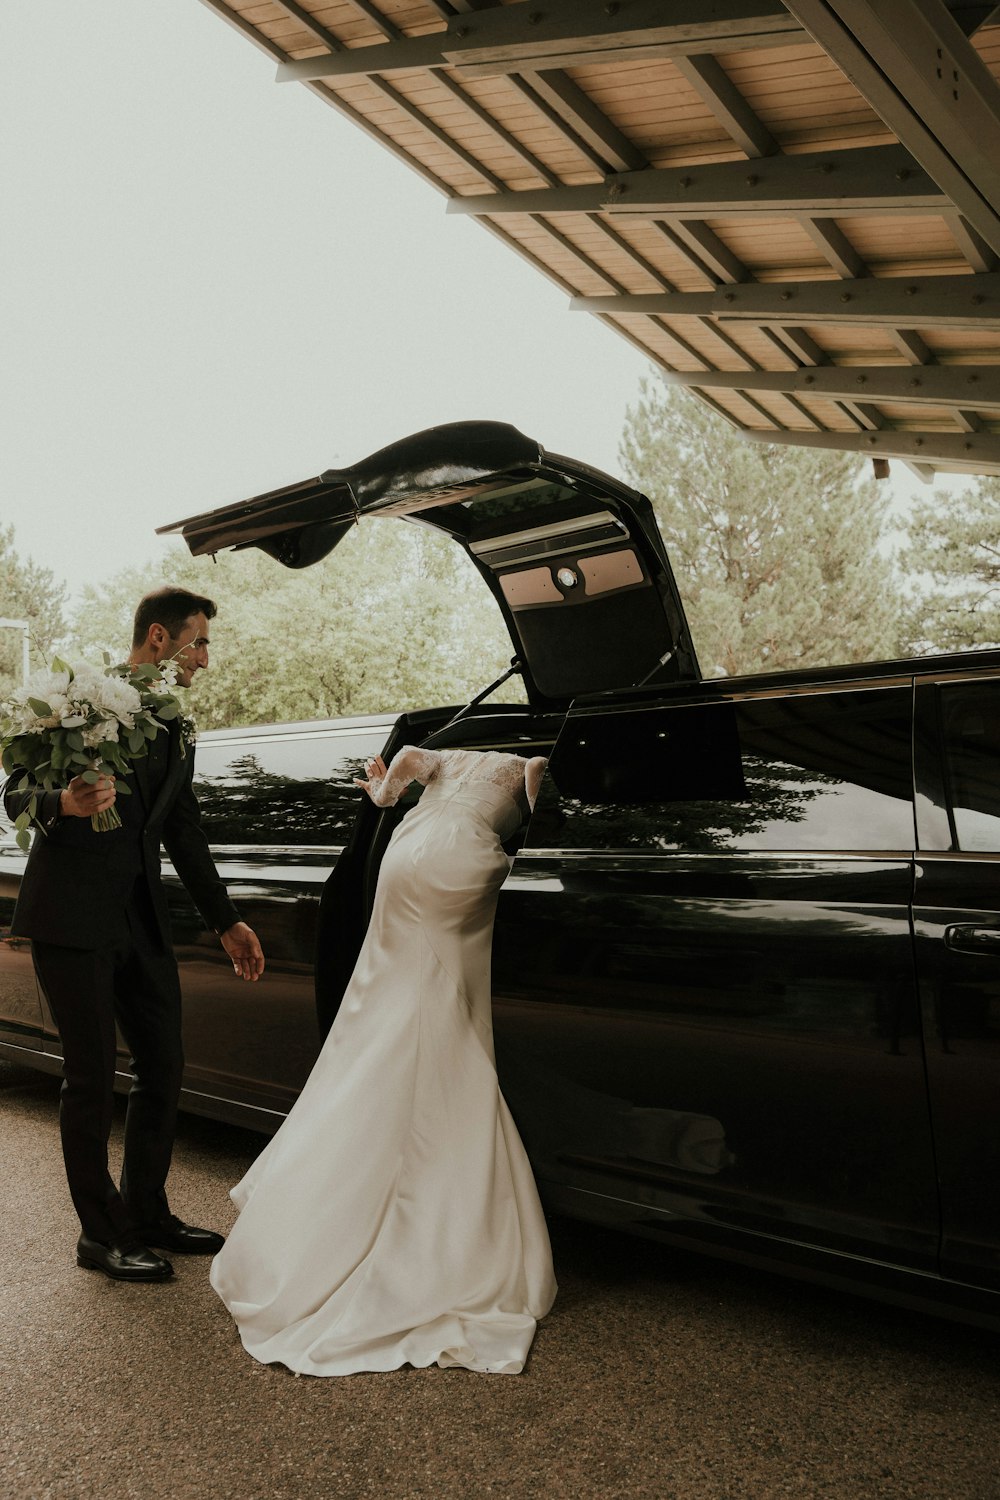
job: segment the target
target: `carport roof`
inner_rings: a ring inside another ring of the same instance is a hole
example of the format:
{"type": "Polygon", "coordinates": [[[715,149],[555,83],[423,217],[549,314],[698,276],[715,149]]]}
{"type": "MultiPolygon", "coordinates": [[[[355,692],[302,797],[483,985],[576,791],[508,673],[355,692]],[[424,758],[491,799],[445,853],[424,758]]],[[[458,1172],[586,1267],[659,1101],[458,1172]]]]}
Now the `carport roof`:
{"type": "Polygon", "coordinates": [[[696,392],[754,440],[855,450],[876,460],[900,458],[927,480],[939,471],[1000,475],[1000,6],[939,0],[525,0],[503,5],[455,0],[202,0],[278,60],[278,80],[308,86],[448,196],[448,213],[470,214],[566,289],[573,309],[597,316],[635,344],[672,380],[696,392]]]}

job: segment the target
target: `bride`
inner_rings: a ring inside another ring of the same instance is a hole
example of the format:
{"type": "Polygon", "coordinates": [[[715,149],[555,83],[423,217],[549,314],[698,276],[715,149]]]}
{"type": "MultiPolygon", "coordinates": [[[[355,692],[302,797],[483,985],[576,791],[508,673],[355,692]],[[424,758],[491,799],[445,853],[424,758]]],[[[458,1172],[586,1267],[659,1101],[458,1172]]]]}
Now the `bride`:
{"type": "Polygon", "coordinates": [[[298,1373],[329,1376],[434,1364],[501,1373],[522,1371],[537,1323],[553,1303],[556,1289],[546,1226],[528,1160],[497,1083],[491,1021],[491,945],[497,894],[510,866],[502,846],[533,804],[545,761],[496,752],[407,748],[386,768],[380,757],[366,763],[362,787],[378,806],[393,805],[413,779],[424,784],[424,794],[395,830],[382,863],[370,926],[340,1012],[300,1097],[281,1128],[231,1194],[241,1215],[211,1270],[211,1283],[236,1320],[245,1350],[262,1363],[279,1362],[298,1373]]]}

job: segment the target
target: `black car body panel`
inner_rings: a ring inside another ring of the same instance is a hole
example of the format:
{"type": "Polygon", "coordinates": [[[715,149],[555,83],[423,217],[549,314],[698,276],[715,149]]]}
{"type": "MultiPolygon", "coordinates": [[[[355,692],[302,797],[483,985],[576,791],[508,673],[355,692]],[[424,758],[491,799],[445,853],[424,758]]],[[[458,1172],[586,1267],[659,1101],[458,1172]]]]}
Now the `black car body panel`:
{"type": "MultiPolygon", "coordinates": [[[[646,501],[613,481],[547,455],[511,429],[471,432],[462,424],[423,435],[324,479],[181,524],[194,549],[265,543],[294,564],[320,548],[320,528],[388,512],[442,526],[473,556],[504,610],[529,688],[528,705],[435,706],[398,717],[228,730],[201,737],[197,788],[221,873],[269,952],[265,982],[242,987],[171,870],[166,872],[185,999],[186,1107],[273,1130],[292,1104],[336,1012],[365,932],[383,850],[411,798],[378,810],[352,786],[364,757],[406,743],[491,748],[550,758],[535,812],[510,851],[513,868],[499,896],[494,945],[494,1025],[500,1078],[550,1208],[659,1239],[1000,1328],[1000,820],[1000,651],[701,681],[646,501]],[[621,522],[660,619],[641,651],[610,631],[605,660],[588,679],[589,626],[563,634],[545,618],[584,616],[601,594],[527,618],[508,582],[526,570],[584,569],[581,516],[621,522]],[[643,685],[648,648],[675,654],[643,685]],[[542,495],[557,470],[573,495],[542,495]]],[[[21,856],[8,841],[0,850],[0,1053],[58,1069],[58,1040],[31,978],[29,945],[8,939],[21,856]]]]}

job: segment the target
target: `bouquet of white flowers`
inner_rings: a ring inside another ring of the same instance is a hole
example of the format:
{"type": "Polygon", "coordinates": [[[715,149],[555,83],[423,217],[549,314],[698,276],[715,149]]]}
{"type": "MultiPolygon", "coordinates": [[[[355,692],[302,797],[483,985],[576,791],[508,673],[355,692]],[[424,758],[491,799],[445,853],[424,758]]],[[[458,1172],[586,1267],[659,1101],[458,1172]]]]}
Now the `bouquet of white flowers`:
{"type": "MultiPolygon", "coordinates": [[[[41,790],[62,789],[78,774],[90,785],[108,775],[124,776],[133,762],[146,755],[149,742],[166,727],[166,721],[177,718],[181,721],[181,754],[194,737],[193,723],[181,716],[181,705],[171,691],[177,679],[174,663],[114,665],[106,652],[103,670],[86,663],[70,665],[56,658],[51,666],[32,675],[22,689],[0,705],[0,747],[3,769],[8,775],[22,768],[41,790]]],[[[27,850],[30,826],[37,813],[36,796],[15,821],[17,844],[27,850]]],[[[121,818],[113,806],[91,817],[92,826],[99,832],[121,827],[121,818]]],[[[130,788],[120,779],[116,785],[117,795],[130,794],[130,788]]]]}

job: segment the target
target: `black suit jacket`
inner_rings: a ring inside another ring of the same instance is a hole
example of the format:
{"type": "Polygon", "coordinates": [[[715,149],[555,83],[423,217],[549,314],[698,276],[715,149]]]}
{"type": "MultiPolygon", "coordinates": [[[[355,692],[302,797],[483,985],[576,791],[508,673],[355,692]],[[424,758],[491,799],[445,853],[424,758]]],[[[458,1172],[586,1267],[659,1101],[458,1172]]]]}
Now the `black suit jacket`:
{"type": "Polygon", "coordinates": [[[166,894],[160,879],[160,848],[161,842],[209,928],[222,933],[240,919],[212,860],[193,789],[194,749],[188,746],[183,756],[177,723],[171,723],[165,776],[154,796],[145,760],[137,760],[127,779],[133,793],[115,801],[124,826],[105,832],[94,831],[89,818],[59,816],[59,792],[36,789],[24,772],[15,772],[5,785],[3,799],[8,816],[13,819],[26,809],[33,791],[37,793],[36,827],[12,923],[13,935],[79,949],[93,949],[128,936],[126,905],[138,879],[146,885],[163,940],[169,947],[171,940],[166,894]]]}

